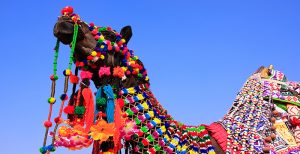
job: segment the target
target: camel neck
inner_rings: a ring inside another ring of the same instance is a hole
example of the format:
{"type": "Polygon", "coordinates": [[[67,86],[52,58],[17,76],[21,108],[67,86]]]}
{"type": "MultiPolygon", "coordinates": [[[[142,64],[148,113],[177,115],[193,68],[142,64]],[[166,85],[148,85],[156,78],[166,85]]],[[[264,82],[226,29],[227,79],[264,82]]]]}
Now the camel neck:
{"type": "Polygon", "coordinates": [[[125,138],[132,146],[131,152],[140,153],[162,153],[187,152],[210,153],[214,153],[214,148],[211,143],[210,138],[207,131],[203,125],[195,126],[186,126],[174,120],[160,104],[156,99],[153,94],[149,88],[148,84],[143,84],[135,87],[123,88],[119,93],[117,102],[124,105],[120,105],[127,118],[127,123],[134,123],[134,128],[132,132],[125,134],[125,138]]]}

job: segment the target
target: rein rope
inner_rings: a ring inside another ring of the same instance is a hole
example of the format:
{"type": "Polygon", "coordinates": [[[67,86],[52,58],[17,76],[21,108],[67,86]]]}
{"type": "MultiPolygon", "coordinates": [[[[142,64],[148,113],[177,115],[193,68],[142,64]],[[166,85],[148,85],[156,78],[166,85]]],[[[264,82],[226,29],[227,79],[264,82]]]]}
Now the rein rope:
{"type": "Polygon", "coordinates": [[[61,124],[63,121],[61,117],[64,104],[65,101],[68,100],[68,96],[67,96],[69,77],[72,74],[71,71],[72,66],[74,57],[73,56],[75,49],[77,39],[78,31],[78,25],[75,21],[74,28],[74,32],[71,46],[72,46],[70,53],[69,63],[68,67],[63,73],[65,77],[64,84],[64,90],[62,95],[60,96],[61,102],[58,118],[57,116],[54,120],[55,124],[56,123],[54,128],[52,141],[50,145],[46,146],[47,144],[47,138],[50,126],[51,128],[52,126],[51,118],[53,105],[56,102],[55,95],[56,80],[58,79],[57,72],[57,63],[59,48],[59,40],[57,40],[55,48],[54,60],[53,65],[53,75],[49,76],[52,81],[51,92],[50,98],[48,100],[49,105],[50,103],[49,115],[48,113],[48,118],[44,123],[44,125],[46,129],[42,147],[40,148],[40,152],[43,154],[53,152],[55,151],[54,143],[55,139],[55,135],[59,124],[61,124]]]}

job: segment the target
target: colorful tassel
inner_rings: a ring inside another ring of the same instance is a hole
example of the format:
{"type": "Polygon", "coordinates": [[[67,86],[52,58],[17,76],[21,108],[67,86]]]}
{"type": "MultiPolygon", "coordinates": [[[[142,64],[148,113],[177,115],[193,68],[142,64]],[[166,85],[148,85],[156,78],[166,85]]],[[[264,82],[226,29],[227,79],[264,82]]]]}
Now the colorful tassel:
{"type": "Polygon", "coordinates": [[[114,94],[111,86],[109,85],[103,87],[104,91],[105,95],[106,93],[107,99],[107,106],[106,111],[107,119],[108,123],[113,123],[114,121],[114,112],[115,108],[114,99],[114,94]]]}

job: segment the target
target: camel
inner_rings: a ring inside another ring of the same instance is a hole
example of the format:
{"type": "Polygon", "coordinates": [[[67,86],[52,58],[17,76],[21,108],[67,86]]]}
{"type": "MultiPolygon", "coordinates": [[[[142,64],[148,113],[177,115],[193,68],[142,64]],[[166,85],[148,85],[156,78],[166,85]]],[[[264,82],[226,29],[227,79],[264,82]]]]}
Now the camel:
{"type": "MultiPolygon", "coordinates": [[[[300,110],[299,83],[288,81],[283,73],[274,69],[272,65],[268,67],[261,67],[249,77],[242,88],[228,113],[220,120],[209,125],[187,126],[173,119],[156,99],[150,88],[150,82],[143,62],[126,46],[132,36],[132,30],[130,26],[123,27],[119,33],[109,27],[101,27],[83,22],[70,6],[62,9],[62,14],[56,23],[53,31],[59,42],[70,46],[73,50],[70,56],[70,63],[76,63],[75,74],[71,73],[67,74],[73,84],[79,83],[80,87],[76,92],[74,87],[68,104],[63,111],[69,116],[65,122],[68,126],[55,127],[52,145],[56,147],[63,146],[75,151],[93,144],[92,154],[109,153],[120,153],[122,148],[127,153],[196,153],[220,154],[229,153],[237,154],[264,153],[290,153],[299,151],[300,135],[300,121],[298,115],[300,110]],[[89,89],[91,80],[97,89],[95,101],[89,89]],[[76,136],[77,142],[71,143],[70,139],[72,135],[76,136]],[[81,82],[78,81],[78,73],[80,69],[81,82]],[[79,141],[79,137],[83,139],[79,141]]],[[[52,151],[45,149],[42,153],[52,151]]]]}

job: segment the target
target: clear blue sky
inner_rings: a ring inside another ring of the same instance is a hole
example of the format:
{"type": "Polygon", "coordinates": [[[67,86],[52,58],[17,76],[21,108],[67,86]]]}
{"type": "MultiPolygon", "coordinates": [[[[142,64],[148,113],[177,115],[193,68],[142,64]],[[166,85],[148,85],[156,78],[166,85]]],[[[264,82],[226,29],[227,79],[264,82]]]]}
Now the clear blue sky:
{"type": "MultiPolygon", "coordinates": [[[[81,1],[61,0],[57,1],[49,0],[29,0],[25,1],[7,0],[0,0],[0,18],[1,70],[1,113],[0,145],[2,154],[32,153],[38,153],[38,149],[42,144],[44,132],[43,122],[47,117],[49,105],[46,101],[50,94],[50,83],[49,76],[52,72],[53,49],[56,40],[52,33],[52,29],[62,7],[70,4],[85,22],[93,22],[97,25],[110,26],[119,31],[124,25],[131,25],[133,29],[133,37],[128,45],[144,63],[148,70],[152,85],[152,89],[161,104],[178,120],[188,124],[210,123],[223,117],[231,105],[237,93],[249,75],[253,73],[259,66],[273,64],[275,68],[283,71],[290,80],[300,81],[299,61],[300,51],[300,1],[258,0],[244,1],[236,0],[218,1],[214,0],[206,1],[199,0],[171,1],[154,0],[145,2],[140,0],[124,1],[105,1],[97,0],[81,1]]],[[[67,60],[69,53],[68,47],[63,47],[60,52],[58,65],[60,74],[67,66],[67,60]]],[[[62,80],[58,80],[57,97],[62,93],[62,80]]],[[[72,152],[59,148],[56,154],[67,154],[72,152]]],[[[58,110],[59,102],[54,107],[55,114],[58,110]]],[[[73,153],[89,153],[90,149],[80,152],[73,153]]]]}

